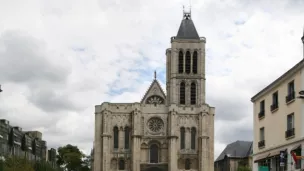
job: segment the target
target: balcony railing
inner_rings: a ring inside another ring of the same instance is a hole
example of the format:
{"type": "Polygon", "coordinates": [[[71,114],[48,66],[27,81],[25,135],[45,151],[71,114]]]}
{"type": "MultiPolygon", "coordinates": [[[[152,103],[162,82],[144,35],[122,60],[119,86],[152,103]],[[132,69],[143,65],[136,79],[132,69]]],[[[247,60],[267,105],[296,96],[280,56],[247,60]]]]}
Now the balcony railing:
{"type": "Polygon", "coordinates": [[[265,140],[262,140],[258,142],[258,147],[261,148],[265,146],[265,140]]]}
{"type": "Polygon", "coordinates": [[[295,92],[294,91],[290,93],[286,96],[286,103],[287,103],[295,99],[295,92]]]}
{"type": "Polygon", "coordinates": [[[278,109],[278,103],[274,103],[276,104],[272,104],[270,107],[270,110],[273,111],[277,109],[278,109]]]}
{"type": "Polygon", "coordinates": [[[294,128],[287,130],[285,133],[285,138],[289,138],[295,135],[295,128],[294,128]]]}
{"type": "Polygon", "coordinates": [[[263,110],[259,112],[258,117],[261,118],[265,116],[265,111],[263,110]]]}

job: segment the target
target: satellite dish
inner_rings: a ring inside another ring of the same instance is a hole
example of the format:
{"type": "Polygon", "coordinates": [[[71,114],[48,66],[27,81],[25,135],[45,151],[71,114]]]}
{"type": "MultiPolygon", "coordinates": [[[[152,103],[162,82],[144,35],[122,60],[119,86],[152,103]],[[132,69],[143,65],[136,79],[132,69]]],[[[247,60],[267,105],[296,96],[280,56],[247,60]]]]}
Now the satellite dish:
{"type": "Polygon", "coordinates": [[[300,95],[304,95],[304,90],[303,90],[299,92],[300,95]]]}

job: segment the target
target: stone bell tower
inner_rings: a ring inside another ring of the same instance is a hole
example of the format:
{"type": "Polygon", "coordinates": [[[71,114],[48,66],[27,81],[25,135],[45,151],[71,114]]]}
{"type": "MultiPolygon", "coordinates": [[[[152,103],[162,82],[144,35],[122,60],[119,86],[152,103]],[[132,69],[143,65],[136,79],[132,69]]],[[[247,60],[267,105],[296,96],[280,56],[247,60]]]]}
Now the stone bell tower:
{"type": "Polygon", "coordinates": [[[205,96],[205,49],[206,39],[203,37],[199,37],[191,16],[191,11],[189,12],[183,11],[183,18],[176,36],[171,38],[171,48],[166,50],[166,72],[167,70],[166,76],[167,80],[166,85],[167,92],[168,118],[168,134],[169,152],[168,156],[170,160],[168,164],[169,171],[185,169],[190,169],[200,171],[213,171],[214,169],[213,163],[214,157],[214,114],[215,108],[210,106],[206,103],[205,96]]]}
{"type": "Polygon", "coordinates": [[[193,105],[199,105],[205,103],[205,47],[206,39],[203,37],[199,37],[191,17],[191,12],[183,12],[183,18],[178,31],[177,36],[171,38],[171,48],[166,50],[167,62],[167,103],[169,104],[184,105],[188,106],[193,105]]]}

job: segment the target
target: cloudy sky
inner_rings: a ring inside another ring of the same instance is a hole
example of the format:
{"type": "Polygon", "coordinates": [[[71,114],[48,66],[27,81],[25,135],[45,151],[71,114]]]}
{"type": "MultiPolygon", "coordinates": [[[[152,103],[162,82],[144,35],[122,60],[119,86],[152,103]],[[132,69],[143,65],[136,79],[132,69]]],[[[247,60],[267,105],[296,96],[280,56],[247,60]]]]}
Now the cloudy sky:
{"type": "MultiPolygon", "coordinates": [[[[153,78],[153,71],[157,70],[159,80],[165,89],[165,49],[170,47],[170,37],[176,35],[182,18],[182,5],[189,5],[189,0],[85,0],[0,0],[0,81],[3,91],[0,96],[0,117],[9,120],[12,125],[17,125],[26,130],[38,130],[43,132],[43,137],[48,143],[49,147],[56,147],[70,143],[77,145],[88,154],[92,146],[94,125],[94,105],[100,104],[104,101],[117,102],[129,102],[140,101],[153,78]]],[[[200,36],[207,37],[206,52],[207,102],[211,105],[216,107],[215,136],[215,158],[227,144],[237,140],[252,140],[252,107],[250,99],[253,95],[303,58],[302,44],[300,38],[303,32],[304,20],[304,1],[298,0],[264,1],[242,0],[192,0],[192,17],[200,36]]]]}

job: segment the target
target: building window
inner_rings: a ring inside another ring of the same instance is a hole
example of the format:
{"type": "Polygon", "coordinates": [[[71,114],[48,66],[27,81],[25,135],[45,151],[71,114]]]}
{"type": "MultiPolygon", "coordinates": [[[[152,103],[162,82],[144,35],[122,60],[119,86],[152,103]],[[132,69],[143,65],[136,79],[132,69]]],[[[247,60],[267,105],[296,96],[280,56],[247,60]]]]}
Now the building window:
{"type": "Polygon", "coordinates": [[[158,159],[159,155],[158,153],[159,153],[158,149],[159,150],[157,145],[156,144],[152,144],[150,147],[150,163],[158,163],[158,159]]]}
{"type": "Polygon", "coordinates": [[[260,134],[259,132],[260,136],[260,141],[258,143],[258,147],[261,148],[265,146],[265,131],[263,126],[261,129],[260,127],[260,134]]]}
{"type": "Polygon", "coordinates": [[[179,52],[178,65],[178,71],[179,73],[183,73],[184,71],[184,67],[183,69],[184,65],[183,52],[181,51],[179,52]]]}
{"type": "Polygon", "coordinates": [[[191,83],[191,85],[190,92],[191,90],[190,95],[191,96],[190,99],[191,105],[195,105],[196,103],[196,84],[195,83],[191,83]]]}
{"type": "Polygon", "coordinates": [[[114,149],[118,149],[119,143],[119,138],[118,140],[119,134],[118,136],[119,132],[118,128],[119,127],[115,126],[113,131],[114,135],[114,139],[113,137],[114,141],[114,149]]]}
{"type": "Polygon", "coordinates": [[[125,161],[122,159],[120,159],[119,162],[119,170],[125,170],[125,161]]]}
{"type": "Polygon", "coordinates": [[[286,97],[286,103],[287,103],[295,99],[295,90],[294,81],[292,81],[288,83],[288,87],[287,91],[288,93],[286,97]]]}
{"type": "Polygon", "coordinates": [[[129,149],[130,145],[130,131],[129,127],[125,127],[125,149],[129,149]]]}
{"type": "Polygon", "coordinates": [[[197,58],[198,60],[197,55],[197,51],[194,51],[193,55],[193,59],[192,57],[193,61],[192,65],[193,64],[192,68],[192,72],[195,74],[197,74],[197,58]]]}
{"type": "Polygon", "coordinates": [[[191,63],[191,55],[189,51],[187,51],[186,54],[186,58],[185,63],[186,61],[185,66],[185,70],[188,75],[190,73],[191,63]]]}
{"type": "Polygon", "coordinates": [[[265,100],[262,100],[260,103],[260,107],[259,118],[261,118],[265,116],[265,100]]]}
{"type": "Polygon", "coordinates": [[[272,94],[272,104],[270,108],[271,108],[271,111],[273,111],[277,109],[278,109],[278,91],[276,91],[276,92],[272,94]]]}
{"type": "Polygon", "coordinates": [[[285,133],[285,137],[287,138],[291,137],[295,135],[294,122],[294,115],[293,113],[288,115],[287,116],[287,129],[285,133]]]}
{"type": "Polygon", "coordinates": [[[181,82],[180,85],[180,104],[185,104],[185,82],[181,82]]]}
{"type": "Polygon", "coordinates": [[[185,128],[183,127],[181,128],[180,129],[180,147],[181,149],[185,149],[185,128]]]}
{"type": "Polygon", "coordinates": [[[191,164],[190,159],[186,159],[185,162],[185,170],[190,170],[190,168],[191,164]]]}
{"type": "Polygon", "coordinates": [[[196,143],[196,128],[192,127],[194,128],[191,128],[191,149],[195,149],[196,143]]]}

